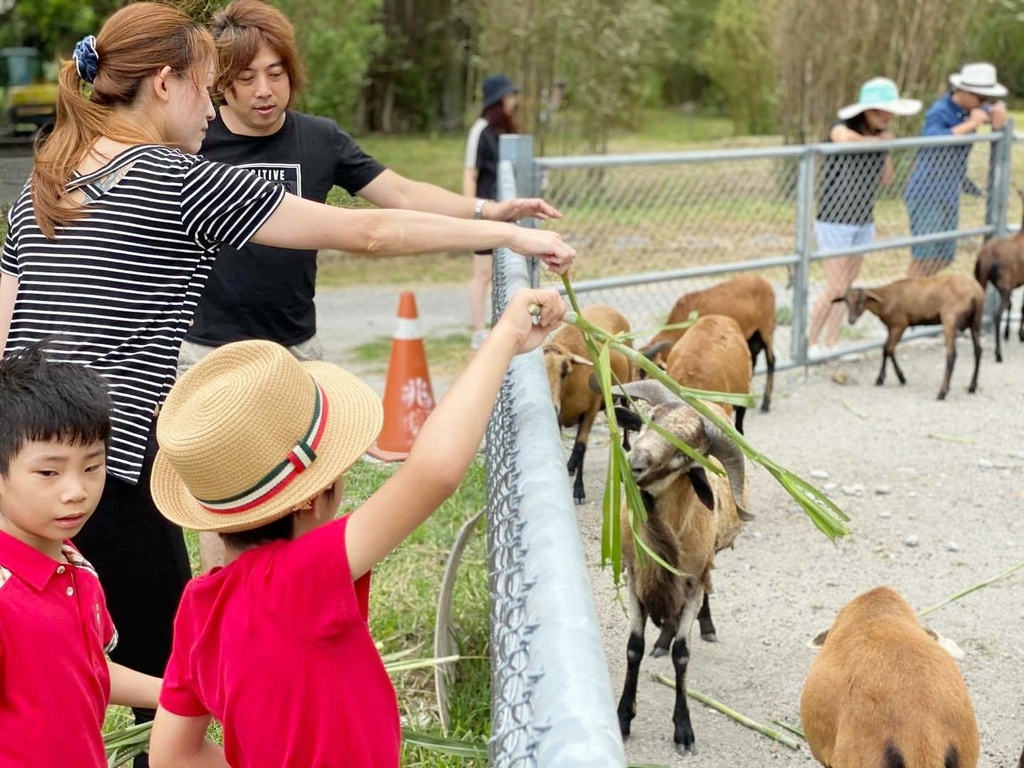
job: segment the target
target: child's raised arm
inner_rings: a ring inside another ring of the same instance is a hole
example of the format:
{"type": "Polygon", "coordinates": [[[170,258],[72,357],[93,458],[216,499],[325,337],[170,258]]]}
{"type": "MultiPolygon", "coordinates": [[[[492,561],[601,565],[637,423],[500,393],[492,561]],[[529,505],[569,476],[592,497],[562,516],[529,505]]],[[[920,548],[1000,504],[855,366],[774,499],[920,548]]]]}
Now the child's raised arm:
{"type": "Polygon", "coordinates": [[[185,717],[173,714],[162,708],[158,708],[155,719],[150,744],[149,763],[152,768],[230,768],[222,748],[206,738],[207,730],[211,721],[211,716],[185,717]]]}
{"type": "Polygon", "coordinates": [[[425,423],[402,467],[369,499],[351,514],[347,527],[346,548],[353,579],[358,579],[398,545],[446,499],[457,489],[479,447],[510,360],[516,355],[537,348],[565,315],[565,304],[555,291],[523,289],[516,293],[480,348],[425,423]],[[541,307],[539,323],[534,325],[528,307],[533,302],[541,307]]]}

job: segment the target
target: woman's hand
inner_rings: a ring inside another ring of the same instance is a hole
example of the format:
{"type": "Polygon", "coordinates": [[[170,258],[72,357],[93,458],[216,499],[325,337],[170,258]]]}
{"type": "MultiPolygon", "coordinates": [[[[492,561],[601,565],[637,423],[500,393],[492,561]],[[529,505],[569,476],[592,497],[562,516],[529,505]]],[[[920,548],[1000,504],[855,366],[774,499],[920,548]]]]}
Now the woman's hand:
{"type": "Polygon", "coordinates": [[[513,335],[517,342],[517,354],[527,352],[537,348],[559,324],[566,314],[566,306],[561,296],[555,290],[529,289],[519,289],[511,298],[492,332],[508,332],[513,335]]]}
{"type": "Polygon", "coordinates": [[[563,241],[560,235],[554,232],[524,227],[520,227],[514,235],[510,245],[510,249],[524,256],[530,256],[538,258],[551,270],[559,274],[563,274],[569,270],[576,256],[575,250],[563,241]]]}
{"type": "Polygon", "coordinates": [[[484,206],[483,218],[498,221],[512,222],[521,220],[525,218],[536,218],[542,220],[552,218],[561,219],[562,215],[559,211],[542,199],[538,198],[518,198],[501,202],[489,202],[484,206]]]}

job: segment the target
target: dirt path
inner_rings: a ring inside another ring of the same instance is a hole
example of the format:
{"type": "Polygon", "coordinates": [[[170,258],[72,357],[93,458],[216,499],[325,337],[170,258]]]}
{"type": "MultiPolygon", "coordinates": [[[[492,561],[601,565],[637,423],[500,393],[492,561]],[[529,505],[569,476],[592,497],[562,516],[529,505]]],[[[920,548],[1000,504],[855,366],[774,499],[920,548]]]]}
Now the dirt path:
{"type": "MultiPolygon", "coordinates": [[[[778,373],[772,413],[749,412],[746,433],[754,445],[785,466],[824,487],[851,517],[852,535],[834,546],[819,533],[779,485],[762,469],[751,470],[750,508],[757,516],[730,550],[718,555],[713,606],[720,641],[714,645],[694,640],[690,685],[766,725],[776,718],[798,725],[800,690],[813,655],[806,641],[829,626],[837,610],[853,596],[881,583],[895,587],[919,610],[1024,560],[1024,346],[1011,342],[1003,365],[992,362],[991,338],[987,338],[978,394],[964,392],[970,373],[969,341],[962,337],[950,394],[945,402],[935,401],[945,357],[936,339],[906,343],[898,350],[909,384],[874,387],[879,353],[869,353],[864,361],[778,373]]],[[[1024,571],[932,614],[925,623],[958,643],[967,656],[959,663],[969,686],[981,729],[983,768],[1014,768],[1024,740],[1024,571]]],[[[637,716],[627,748],[631,762],[714,768],[756,768],[767,764],[816,765],[805,748],[795,753],[693,701],[690,706],[700,754],[686,759],[676,757],[672,745],[672,691],[650,679],[652,671],[671,675],[671,660],[646,658],[642,664],[637,716]]],[[[628,623],[607,571],[599,569],[600,504],[608,437],[602,422],[593,435],[587,463],[588,503],[577,510],[603,631],[613,690],[618,694],[623,680],[628,623]]],[[[354,367],[346,349],[392,332],[399,289],[322,290],[319,295],[321,326],[328,358],[354,367]]],[[[462,287],[430,287],[415,290],[424,333],[443,333],[469,325],[462,287]]],[[[449,383],[434,376],[434,391],[439,397],[449,383]]],[[[370,383],[382,391],[381,377],[368,376],[370,383]]]]}

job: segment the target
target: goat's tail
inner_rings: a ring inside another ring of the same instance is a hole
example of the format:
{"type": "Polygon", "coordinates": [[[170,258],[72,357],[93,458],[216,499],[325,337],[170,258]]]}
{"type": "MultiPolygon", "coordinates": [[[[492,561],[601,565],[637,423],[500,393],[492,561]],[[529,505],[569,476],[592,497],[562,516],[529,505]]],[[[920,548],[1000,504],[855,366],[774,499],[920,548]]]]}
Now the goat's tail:
{"type": "Polygon", "coordinates": [[[997,286],[1000,277],[1001,269],[1000,261],[994,253],[984,250],[977,257],[974,271],[974,275],[978,283],[984,288],[990,282],[997,286]]]}

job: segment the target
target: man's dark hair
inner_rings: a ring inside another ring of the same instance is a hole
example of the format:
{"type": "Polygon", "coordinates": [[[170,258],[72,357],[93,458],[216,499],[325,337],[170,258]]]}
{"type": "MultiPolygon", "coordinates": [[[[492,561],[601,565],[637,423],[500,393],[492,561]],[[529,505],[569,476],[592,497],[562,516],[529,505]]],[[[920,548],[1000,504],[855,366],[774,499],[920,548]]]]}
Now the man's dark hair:
{"type": "Polygon", "coordinates": [[[253,529],[234,532],[220,532],[219,535],[225,545],[240,552],[256,546],[280,540],[291,540],[294,536],[294,514],[289,514],[283,517],[253,529]]]}
{"type": "Polygon", "coordinates": [[[98,442],[108,445],[111,430],[110,417],[111,403],[105,382],[98,374],[83,365],[47,360],[45,353],[49,344],[46,340],[31,345],[0,360],[0,476],[7,476],[10,464],[27,442],[56,440],[72,445],[88,445],[98,442]]]}

